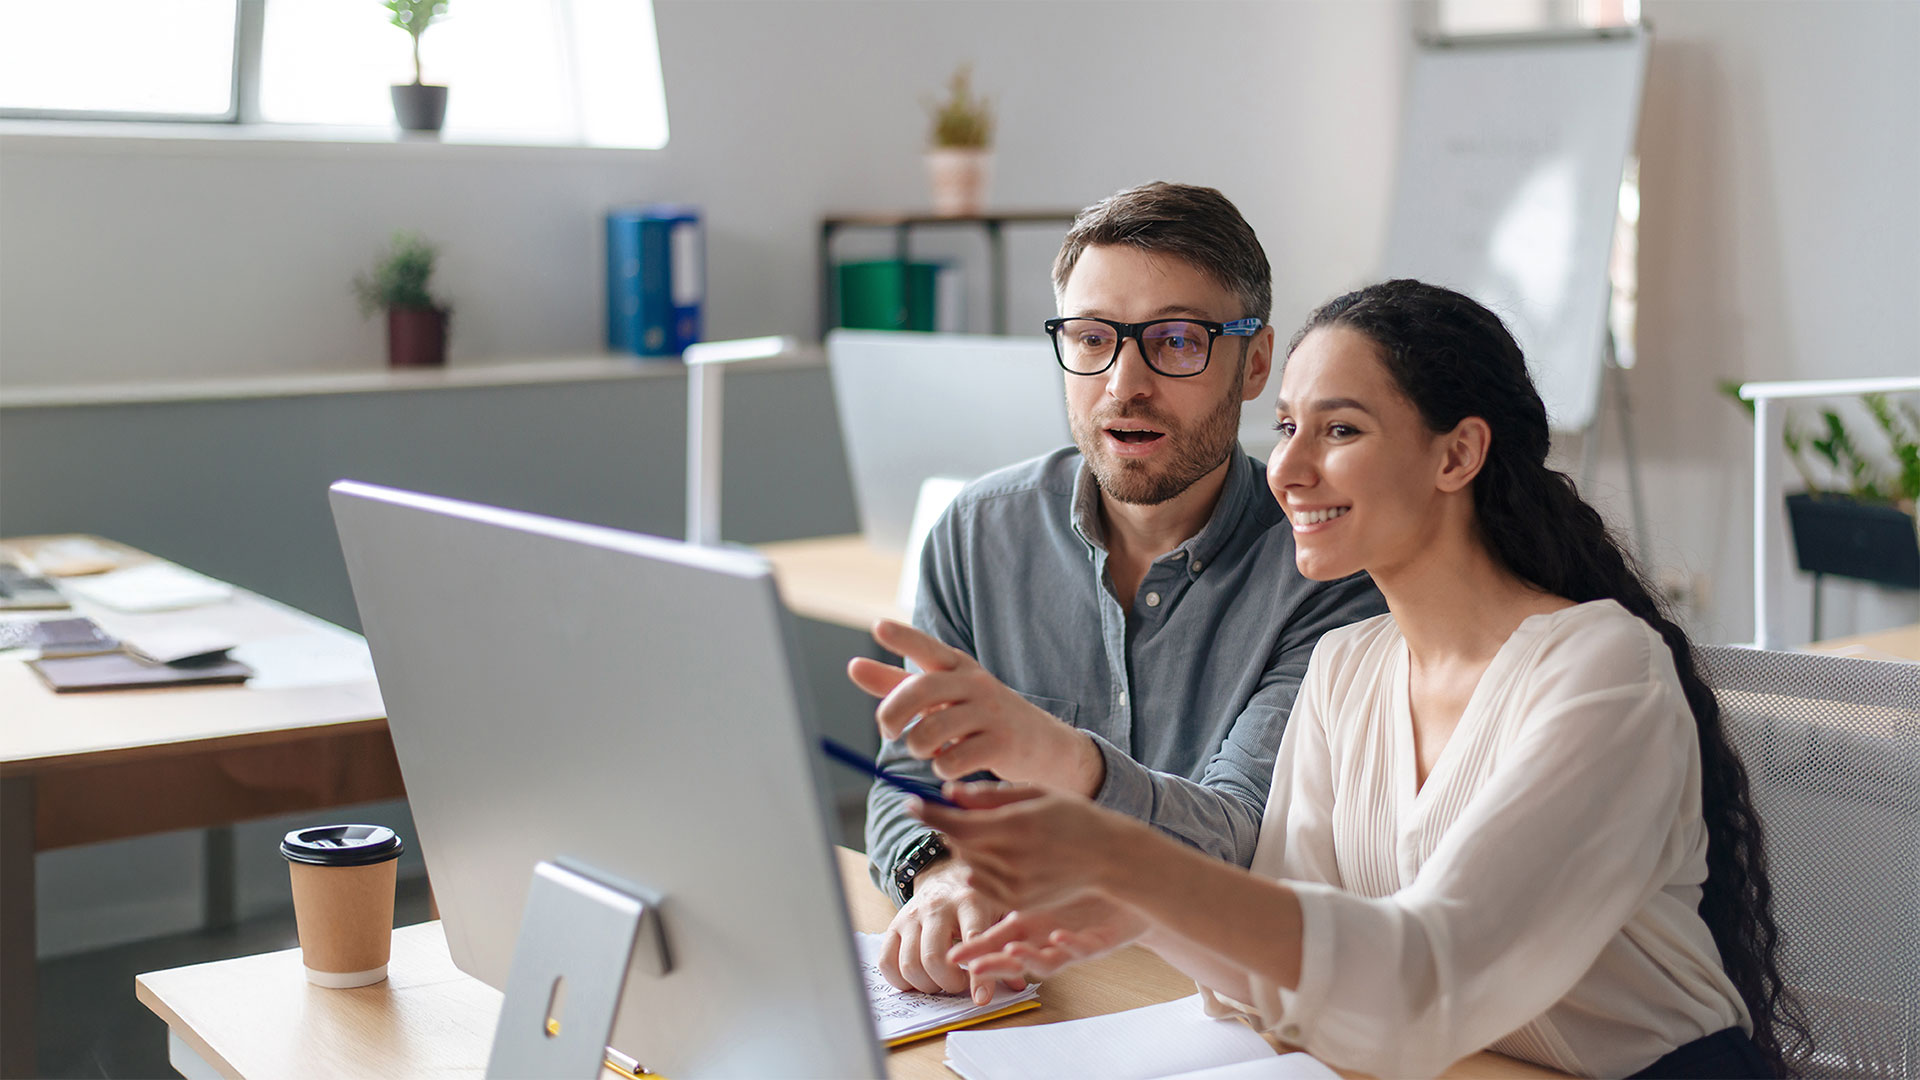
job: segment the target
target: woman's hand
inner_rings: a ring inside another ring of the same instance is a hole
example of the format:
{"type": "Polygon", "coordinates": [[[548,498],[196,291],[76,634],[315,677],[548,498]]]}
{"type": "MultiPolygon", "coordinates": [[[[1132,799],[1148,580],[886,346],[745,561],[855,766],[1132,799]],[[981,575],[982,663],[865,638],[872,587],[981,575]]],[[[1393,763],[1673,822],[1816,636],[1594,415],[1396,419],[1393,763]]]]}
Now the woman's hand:
{"type": "Polygon", "coordinates": [[[1012,783],[947,784],[946,794],[963,808],[946,808],[915,799],[908,803],[909,812],[942,834],[969,871],[967,885],[1004,909],[1029,910],[1055,905],[1091,893],[1100,895],[1125,878],[1129,857],[1157,839],[1145,825],[1072,794],[1012,783]]]}
{"type": "Polygon", "coordinates": [[[1030,911],[1015,911],[982,933],[967,938],[948,951],[948,961],[966,968],[975,980],[1043,979],[1072,964],[1099,958],[1138,939],[1150,928],[1147,920],[1131,908],[1101,896],[1089,895],[1062,905],[1030,911]]]}

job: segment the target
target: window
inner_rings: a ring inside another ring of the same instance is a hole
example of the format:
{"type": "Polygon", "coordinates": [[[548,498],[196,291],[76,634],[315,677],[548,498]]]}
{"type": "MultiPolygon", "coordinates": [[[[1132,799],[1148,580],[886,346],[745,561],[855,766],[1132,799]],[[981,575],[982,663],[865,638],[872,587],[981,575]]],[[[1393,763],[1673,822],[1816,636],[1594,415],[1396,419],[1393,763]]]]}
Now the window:
{"type": "MultiPolygon", "coordinates": [[[[264,124],[393,130],[390,86],[414,81],[413,39],[390,23],[379,0],[89,0],[85,20],[74,17],[70,0],[0,0],[0,114],[111,119],[240,120],[264,124]],[[237,29],[244,15],[260,28],[256,34],[237,29]]],[[[448,11],[419,40],[422,81],[450,86],[444,135],[451,140],[536,142],[646,148],[665,146],[668,125],[650,0],[451,0],[448,11]]]]}
{"type": "Polygon", "coordinates": [[[238,14],[236,0],[87,0],[84,4],[61,0],[0,0],[0,115],[55,117],[92,116],[127,119],[231,120],[236,112],[235,81],[238,14]]]}

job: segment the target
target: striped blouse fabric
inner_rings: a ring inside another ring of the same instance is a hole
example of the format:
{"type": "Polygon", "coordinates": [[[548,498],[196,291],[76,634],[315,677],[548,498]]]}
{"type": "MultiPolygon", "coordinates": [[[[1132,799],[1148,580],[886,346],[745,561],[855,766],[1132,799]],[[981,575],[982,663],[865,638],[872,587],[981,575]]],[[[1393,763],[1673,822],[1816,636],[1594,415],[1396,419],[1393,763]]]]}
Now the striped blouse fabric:
{"type": "Polygon", "coordinates": [[[1390,614],[1328,633],[1315,651],[1284,737],[1252,871],[1291,882],[1303,909],[1304,944],[1300,986],[1290,991],[1256,978],[1246,1004],[1206,994],[1211,1013],[1238,1012],[1331,1063],[1385,1077],[1428,1077],[1483,1047],[1583,1076],[1627,1076],[1695,1037],[1750,1022],[1697,908],[1706,869],[1697,733],[1663,640],[1613,601],[1597,601],[1526,619],[1492,659],[1424,785],[1418,784],[1409,704],[1407,648],[1390,614]]]}

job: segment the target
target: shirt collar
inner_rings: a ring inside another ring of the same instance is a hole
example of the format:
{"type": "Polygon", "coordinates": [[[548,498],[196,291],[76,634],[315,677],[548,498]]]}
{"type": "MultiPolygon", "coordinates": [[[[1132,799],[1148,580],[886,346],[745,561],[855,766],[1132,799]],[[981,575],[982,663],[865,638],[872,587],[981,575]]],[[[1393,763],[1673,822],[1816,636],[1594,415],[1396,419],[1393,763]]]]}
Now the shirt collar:
{"type": "MultiPolygon", "coordinates": [[[[1163,560],[1178,556],[1182,559],[1210,562],[1232,536],[1249,503],[1256,477],[1252,459],[1236,445],[1228,460],[1228,470],[1219,497],[1207,522],[1198,533],[1164,556],[1163,560]]],[[[1100,513],[1100,489],[1090,467],[1083,458],[1075,479],[1072,503],[1072,524],[1075,531],[1091,549],[1106,552],[1100,513]]]]}

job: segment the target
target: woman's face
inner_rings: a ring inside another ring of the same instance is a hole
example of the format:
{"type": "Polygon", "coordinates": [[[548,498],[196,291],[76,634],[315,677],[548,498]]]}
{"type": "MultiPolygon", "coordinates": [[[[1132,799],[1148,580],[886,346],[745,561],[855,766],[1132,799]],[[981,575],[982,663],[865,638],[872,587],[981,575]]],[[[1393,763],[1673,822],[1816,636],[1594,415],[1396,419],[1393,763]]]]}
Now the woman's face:
{"type": "Polygon", "coordinates": [[[1428,549],[1442,523],[1442,473],[1447,460],[1446,435],[1433,433],[1387,372],[1371,339],[1353,329],[1335,325],[1312,330],[1285,363],[1276,408],[1279,441],[1268,463],[1268,484],[1293,525],[1298,569],[1309,579],[1334,580],[1365,569],[1380,579],[1428,549]]]}

